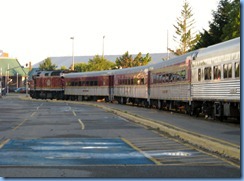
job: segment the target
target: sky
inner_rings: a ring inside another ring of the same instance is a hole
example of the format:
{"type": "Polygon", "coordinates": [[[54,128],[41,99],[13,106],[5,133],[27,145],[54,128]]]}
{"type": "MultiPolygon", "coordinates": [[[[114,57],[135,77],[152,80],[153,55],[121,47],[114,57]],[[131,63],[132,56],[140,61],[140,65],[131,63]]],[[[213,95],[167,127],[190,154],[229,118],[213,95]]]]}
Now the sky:
{"type": "MultiPolygon", "coordinates": [[[[24,65],[30,61],[34,64],[43,60],[48,57],[61,56],[72,56],[72,43],[74,43],[74,56],[97,55],[102,55],[104,40],[104,55],[122,55],[128,50],[130,54],[147,53],[167,53],[167,36],[169,48],[173,49],[177,46],[172,39],[175,32],[176,19],[180,16],[184,0],[0,0],[0,17],[1,21],[0,32],[0,50],[9,53],[9,56],[18,59],[20,63],[24,65]],[[74,40],[69,38],[74,36],[74,40]]],[[[204,29],[208,29],[209,21],[212,21],[212,11],[217,9],[219,0],[188,0],[195,20],[195,31],[198,32],[204,29]]]]}

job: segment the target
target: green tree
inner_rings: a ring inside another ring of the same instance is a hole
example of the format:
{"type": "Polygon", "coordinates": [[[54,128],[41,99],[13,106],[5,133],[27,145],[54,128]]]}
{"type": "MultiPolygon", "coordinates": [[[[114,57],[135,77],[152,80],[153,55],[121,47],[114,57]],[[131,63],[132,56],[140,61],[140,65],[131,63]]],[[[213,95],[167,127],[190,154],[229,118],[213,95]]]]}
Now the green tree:
{"type": "Polygon", "coordinates": [[[223,33],[221,37],[221,40],[224,41],[238,37],[240,37],[240,1],[238,0],[234,0],[231,4],[230,2],[230,7],[229,9],[227,22],[224,26],[223,29],[223,33]]]}
{"type": "Polygon", "coordinates": [[[103,57],[98,56],[100,55],[95,55],[92,60],[91,58],[88,63],[88,71],[95,71],[108,70],[113,68],[114,67],[114,63],[108,60],[103,57]]]}
{"type": "Polygon", "coordinates": [[[75,71],[80,72],[85,72],[89,71],[89,67],[87,63],[75,63],[74,68],[75,71]]]}
{"type": "Polygon", "coordinates": [[[137,56],[133,59],[132,55],[130,55],[128,51],[124,53],[121,57],[117,57],[115,62],[117,67],[127,68],[130,67],[141,66],[146,65],[151,61],[151,57],[150,56],[148,52],[145,57],[142,57],[142,55],[140,51],[137,56]]]}
{"type": "Polygon", "coordinates": [[[133,59],[132,55],[130,55],[128,51],[124,53],[121,57],[117,57],[115,62],[117,67],[127,68],[128,67],[133,67],[133,59]]]}
{"type": "Polygon", "coordinates": [[[205,28],[203,33],[200,33],[200,39],[196,45],[195,45],[194,49],[197,49],[215,44],[240,36],[240,1],[238,0],[234,0],[231,2],[228,0],[220,0],[217,10],[212,12],[213,18],[212,22],[209,22],[209,30],[205,30],[205,28]]]}
{"type": "Polygon", "coordinates": [[[213,22],[209,24],[210,29],[209,34],[210,34],[212,39],[213,39],[214,44],[222,42],[221,37],[223,33],[223,29],[224,27],[228,22],[228,16],[230,9],[230,5],[229,0],[220,0],[217,11],[213,11],[213,22]]]}
{"type": "Polygon", "coordinates": [[[181,13],[181,17],[180,15],[177,19],[177,25],[173,25],[176,30],[176,35],[173,36],[174,41],[179,44],[179,47],[175,50],[169,49],[169,51],[170,51],[177,55],[181,55],[184,54],[190,50],[191,50],[194,45],[195,45],[199,38],[199,36],[194,36],[194,34],[196,33],[192,32],[195,21],[193,18],[192,8],[190,7],[189,3],[185,0],[183,6],[181,13]]]}
{"type": "Polygon", "coordinates": [[[135,57],[133,62],[133,66],[140,66],[147,65],[151,60],[151,58],[148,52],[145,57],[142,57],[142,53],[140,51],[136,57],[135,57]]]}
{"type": "Polygon", "coordinates": [[[62,70],[66,70],[67,69],[66,66],[61,66],[60,70],[61,69],[62,70]]]}
{"type": "Polygon", "coordinates": [[[47,58],[44,60],[42,61],[44,62],[39,64],[39,68],[40,70],[44,70],[48,71],[55,70],[57,66],[54,64],[52,64],[51,59],[52,58],[47,57],[49,58],[47,58]]]}

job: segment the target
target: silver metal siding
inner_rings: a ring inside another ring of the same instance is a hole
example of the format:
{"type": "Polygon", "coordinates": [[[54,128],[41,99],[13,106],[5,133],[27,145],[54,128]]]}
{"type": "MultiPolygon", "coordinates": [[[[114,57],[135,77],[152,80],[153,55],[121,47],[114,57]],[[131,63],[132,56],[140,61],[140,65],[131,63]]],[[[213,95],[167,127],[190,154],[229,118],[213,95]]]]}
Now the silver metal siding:
{"type": "Polygon", "coordinates": [[[151,99],[168,100],[174,100],[185,101],[189,101],[190,99],[190,84],[188,83],[173,83],[169,84],[164,84],[166,85],[161,84],[151,85],[150,98],[151,99]]]}
{"type": "Polygon", "coordinates": [[[238,79],[234,80],[230,79],[232,80],[217,81],[213,82],[197,83],[192,84],[192,99],[195,100],[199,100],[203,99],[207,100],[224,101],[235,101],[239,102],[240,100],[240,80],[238,79]]]}

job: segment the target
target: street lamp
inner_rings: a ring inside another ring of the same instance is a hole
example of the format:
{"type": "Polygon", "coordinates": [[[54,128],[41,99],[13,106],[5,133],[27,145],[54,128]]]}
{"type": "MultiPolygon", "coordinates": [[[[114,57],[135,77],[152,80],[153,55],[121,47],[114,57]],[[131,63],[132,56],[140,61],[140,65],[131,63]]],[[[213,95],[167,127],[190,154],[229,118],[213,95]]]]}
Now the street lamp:
{"type": "Polygon", "coordinates": [[[71,70],[74,70],[74,37],[69,38],[72,39],[72,65],[71,70]]]}
{"type": "Polygon", "coordinates": [[[103,36],[103,47],[102,54],[102,58],[104,58],[104,42],[105,36],[103,36]]]}

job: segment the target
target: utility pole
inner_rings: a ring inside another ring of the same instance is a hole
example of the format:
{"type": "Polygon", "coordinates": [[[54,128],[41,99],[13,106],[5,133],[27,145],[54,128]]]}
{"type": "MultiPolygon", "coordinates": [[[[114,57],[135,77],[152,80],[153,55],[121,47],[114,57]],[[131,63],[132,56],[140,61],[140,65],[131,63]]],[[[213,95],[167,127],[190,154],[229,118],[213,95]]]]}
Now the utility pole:
{"type": "Polygon", "coordinates": [[[72,39],[72,63],[71,70],[74,70],[74,37],[69,38],[72,39]]]}
{"type": "Polygon", "coordinates": [[[102,55],[103,60],[104,58],[104,42],[105,36],[103,36],[103,46],[102,55]]]}
{"type": "Polygon", "coordinates": [[[168,35],[168,29],[167,31],[167,60],[169,60],[169,48],[168,35]]]}

